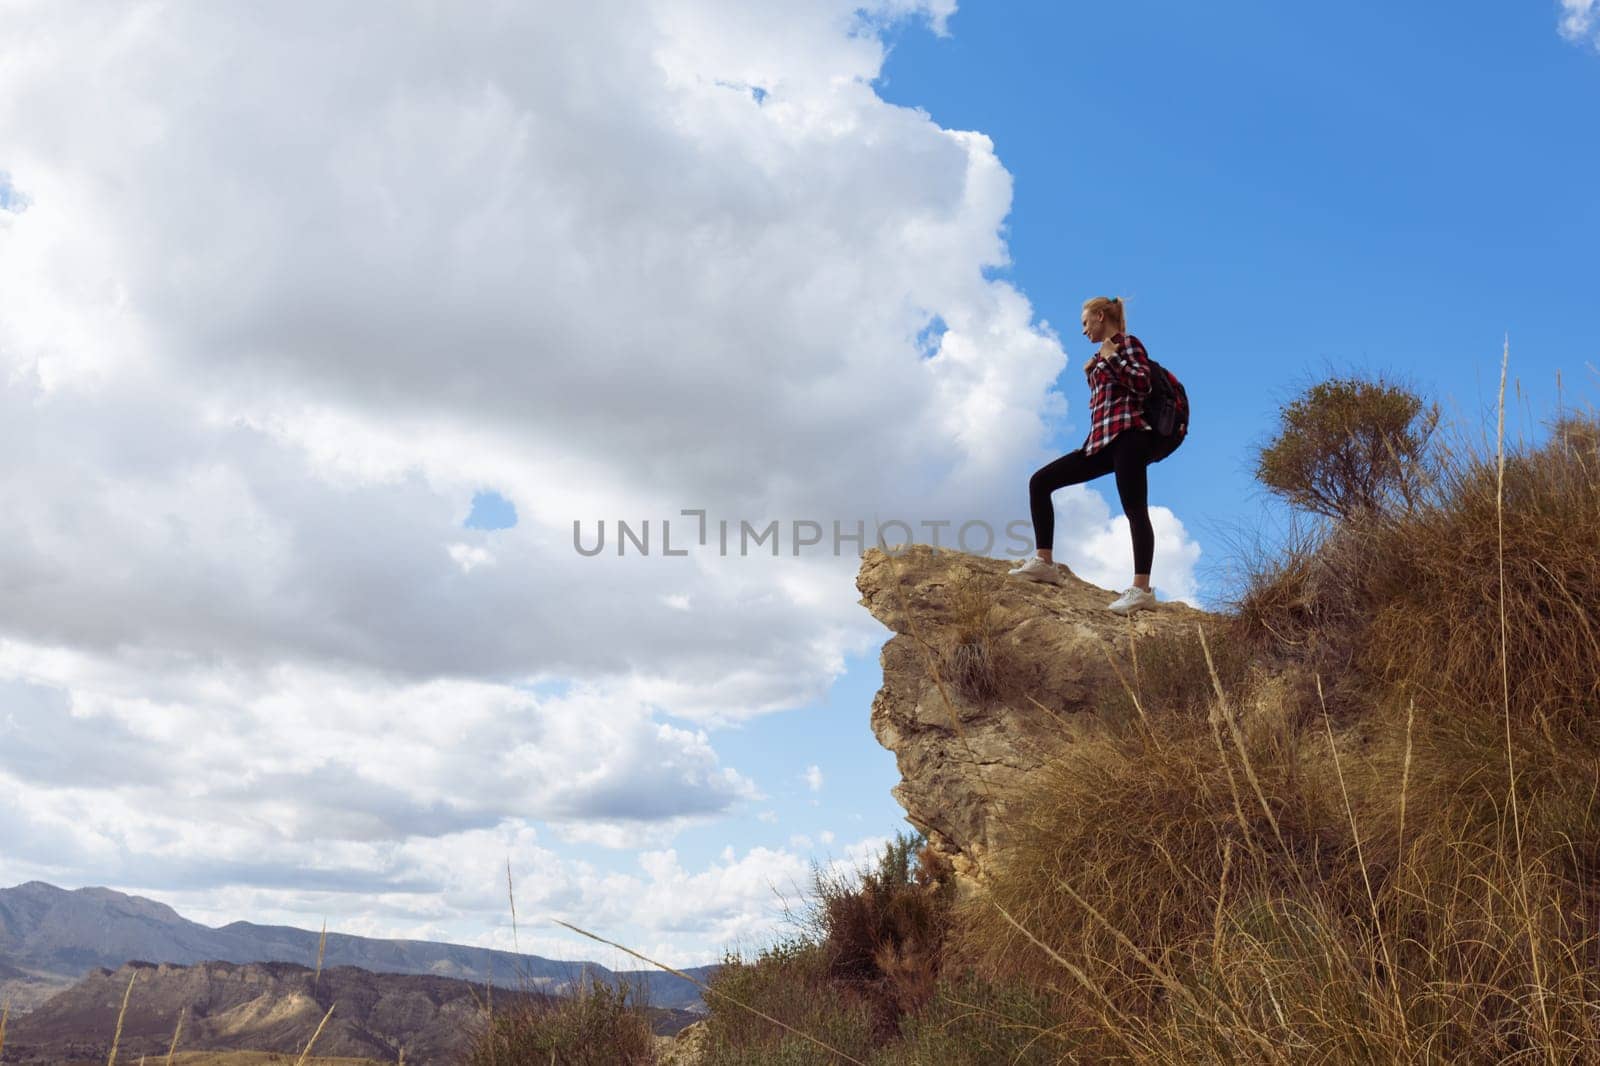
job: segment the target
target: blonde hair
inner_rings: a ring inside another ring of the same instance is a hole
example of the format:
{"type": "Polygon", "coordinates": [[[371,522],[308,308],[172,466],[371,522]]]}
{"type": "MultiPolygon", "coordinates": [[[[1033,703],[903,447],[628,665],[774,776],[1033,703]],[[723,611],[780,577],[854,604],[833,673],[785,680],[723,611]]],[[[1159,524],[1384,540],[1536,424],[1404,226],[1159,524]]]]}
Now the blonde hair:
{"type": "Polygon", "coordinates": [[[1085,301],[1083,305],[1083,311],[1093,312],[1097,311],[1103,313],[1113,325],[1116,332],[1123,333],[1127,331],[1125,312],[1125,302],[1119,297],[1110,297],[1098,296],[1085,301]]]}

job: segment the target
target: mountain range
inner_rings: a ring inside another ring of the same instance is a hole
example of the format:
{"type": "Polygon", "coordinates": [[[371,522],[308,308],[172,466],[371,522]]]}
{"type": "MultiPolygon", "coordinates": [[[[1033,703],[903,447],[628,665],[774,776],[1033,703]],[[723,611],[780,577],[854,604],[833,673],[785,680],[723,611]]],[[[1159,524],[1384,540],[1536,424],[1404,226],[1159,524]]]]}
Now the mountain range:
{"type": "MultiPolygon", "coordinates": [[[[294,964],[205,962],[187,966],[131,962],[114,971],[99,968],[8,1025],[4,1054],[7,1063],[106,1062],[114,1037],[125,1062],[164,1058],[175,1038],[183,1051],[259,1051],[294,1056],[311,1044],[317,1056],[382,1063],[402,1061],[420,1066],[459,1062],[488,1023],[488,1016],[550,1002],[549,995],[491,990],[462,980],[421,975],[379,974],[346,965],[318,971],[294,964]]],[[[685,1011],[651,1009],[652,1028],[660,1034],[671,1034],[699,1016],[685,1011]]]]}
{"type": "MultiPolygon", "coordinates": [[[[212,961],[235,963],[287,962],[313,968],[318,964],[319,931],[238,921],[215,928],[186,919],[166,904],[100,887],[68,890],[34,880],[0,891],[0,999],[11,998],[15,1012],[34,1008],[98,967],[115,971],[130,961],[184,965],[212,961]]],[[[692,981],[658,970],[614,971],[595,963],[553,960],[533,955],[431,941],[363,937],[329,931],[321,964],[325,970],[346,965],[378,973],[427,975],[560,995],[595,978],[611,983],[626,977],[653,1006],[701,1011],[700,990],[692,981]]],[[[717,967],[704,965],[683,971],[702,981],[717,967]]]]}

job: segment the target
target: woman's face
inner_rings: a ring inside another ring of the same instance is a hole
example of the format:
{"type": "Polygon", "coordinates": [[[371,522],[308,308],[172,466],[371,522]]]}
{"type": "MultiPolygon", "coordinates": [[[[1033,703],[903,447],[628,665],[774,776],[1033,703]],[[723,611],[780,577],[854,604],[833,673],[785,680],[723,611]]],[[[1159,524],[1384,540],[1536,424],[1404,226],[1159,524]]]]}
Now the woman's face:
{"type": "Polygon", "coordinates": [[[1104,314],[1099,311],[1084,310],[1081,316],[1083,335],[1092,342],[1102,342],[1106,336],[1105,331],[1104,314]]]}

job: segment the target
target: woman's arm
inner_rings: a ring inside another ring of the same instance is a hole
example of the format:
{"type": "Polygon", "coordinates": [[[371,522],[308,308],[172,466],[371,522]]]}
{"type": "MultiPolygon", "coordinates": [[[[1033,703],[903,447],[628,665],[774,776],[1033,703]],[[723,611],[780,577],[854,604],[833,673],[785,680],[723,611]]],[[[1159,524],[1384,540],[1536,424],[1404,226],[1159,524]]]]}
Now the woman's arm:
{"type": "Polygon", "coordinates": [[[1137,396],[1147,395],[1151,389],[1150,367],[1141,345],[1125,335],[1121,344],[1117,345],[1108,340],[1097,354],[1097,358],[1101,359],[1115,380],[1137,396]]]}

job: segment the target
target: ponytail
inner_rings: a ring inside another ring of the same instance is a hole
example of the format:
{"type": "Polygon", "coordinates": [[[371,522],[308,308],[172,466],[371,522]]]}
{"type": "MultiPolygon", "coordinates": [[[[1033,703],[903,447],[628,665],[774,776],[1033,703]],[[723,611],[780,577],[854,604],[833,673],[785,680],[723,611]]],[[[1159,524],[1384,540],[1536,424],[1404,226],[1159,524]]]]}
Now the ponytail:
{"type": "Polygon", "coordinates": [[[1119,297],[1110,297],[1098,296],[1084,302],[1083,309],[1087,311],[1097,311],[1103,313],[1109,321],[1113,324],[1115,332],[1122,333],[1128,332],[1125,311],[1125,302],[1119,297]]]}

